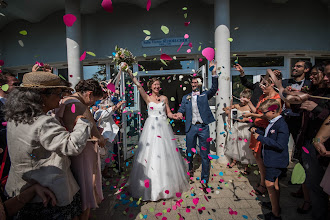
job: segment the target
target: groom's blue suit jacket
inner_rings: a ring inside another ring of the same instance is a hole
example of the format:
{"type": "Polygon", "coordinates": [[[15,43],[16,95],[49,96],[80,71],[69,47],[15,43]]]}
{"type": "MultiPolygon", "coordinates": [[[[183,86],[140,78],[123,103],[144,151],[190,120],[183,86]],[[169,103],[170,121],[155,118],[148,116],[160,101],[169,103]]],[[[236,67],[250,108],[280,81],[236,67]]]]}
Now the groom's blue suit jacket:
{"type": "MultiPolygon", "coordinates": [[[[204,91],[198,96],[197,97],[197,104],[201,118],[202,118],[204,124],[208,124],[214,122],[215,120],[214,116],[213,115],[209,106],[208,100],[212,98],[216,93],[218,89],[218,78],[216,77],[212,77],[212,86],[210,90],[204,91]]],[[[187,133],[190,129],[192,122],[192,93],[190,93],[184,96],[183,96],[182,100],[181,105],[178,111],[179,112],[183,114],[185,113],[186,114],[185,121],[186,119],[185,126],[185,132],[187,133]]]]}

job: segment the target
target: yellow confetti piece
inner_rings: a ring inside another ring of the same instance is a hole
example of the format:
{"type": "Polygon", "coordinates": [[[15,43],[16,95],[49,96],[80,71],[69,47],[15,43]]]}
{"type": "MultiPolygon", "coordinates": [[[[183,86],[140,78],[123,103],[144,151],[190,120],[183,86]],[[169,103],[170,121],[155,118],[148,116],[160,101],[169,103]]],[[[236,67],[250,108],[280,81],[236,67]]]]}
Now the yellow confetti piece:
{"type": "Polygon", "coordinates": [[[170,100],[172,101],[175,101],[175,98],[173,97],[172,96],[170,100]]]}
{"type": "Polygon", "coordinates": [[[163,25],[162,24],[161,29],[165,34],[168,34],[169,32],[169,28],[163,25]]]}
{"type": "Polygon", "coordinates": [[[166,212],[167,214],[167,210],[165,208],[162,212],[165,214],[166,212]]]}
{"type": "Polygon", "coordinates": [[[233,42],[233,38],[228,38],[229,43],[230,42],[233,42]]]}
{"type": "Polygon", "coordinates": [[[86,53],[94,57],[96,56],[96,54],[92,52],[88,51],[86,51],[86,53]]]}
{"type": "Polygon", "coordinates": [[[137,76],[138,74],[138,72],[134,72],[133,75],[133,76],[137,76]]]}
{"type": "Polygon", "coordinates": [[[183,7],[185,8],[182,8],[182,10],[187,10],[187,7],[183,7]]]}
{"type": "Polygon", "coordinates": [[[141,219],[145,218],[144,217],[140,212],[139,217],[141,219]]]}
{"type": "Polygon", "coordinates": [[[198,50],[199,51],[201,51],[201,45],[199,45],[198,50]]]}
{"type": "Polygon", "coordinates": [[[28,34],[26,30],[23,30],[19,32],[19,34],[24,35],[24,36],[28,34]]]}
{"type": "Polygon", "coordinates": [[[150,208],[149,210],[150,212],[154,212],[154,208],[150,208]]]}
{"type": "Polygon", "coordinates": [[[143,54],[143,57],[147,57],[147,54],[143,54]]]}
{"type": "Polygon", "coordinates": [[[150,35],[152,33],[148,30],[143,30],[143,31],[146,35],[150,35]]]}
{"type": "Polygon", "coordinates": [[[166,62],[164,60],[160,59],[161,62],[166,66],[168,66],[166,62]]]}

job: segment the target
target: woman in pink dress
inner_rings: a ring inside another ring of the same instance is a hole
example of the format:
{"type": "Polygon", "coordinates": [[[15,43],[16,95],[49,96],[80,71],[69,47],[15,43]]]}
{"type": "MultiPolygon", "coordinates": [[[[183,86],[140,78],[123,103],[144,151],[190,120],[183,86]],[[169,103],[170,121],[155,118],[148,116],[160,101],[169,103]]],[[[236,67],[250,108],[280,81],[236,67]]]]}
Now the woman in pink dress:
{"type": "Polygon", "coordinates": [[[93,117],[89,109],[96,101],[102,98],[103,92],[101,87],[98,82],[92,79],[87,80],[81,80],[75,87],[76,93],[61,100],[60,108],[56,110],[56,116],[65,128],[71,132],[73,129],[74,121],[77,115],[84,115],[87,119],[93,123],[92,134],[92,139],[98,139],[97,143],[90,141],[88,141],[85,148],[82,153],[77,156],[71,158],[71,168],[74,176],[80,187],[81,193],[82,206],[83,214],[79,217],[81,220],[88,219],[91,208],[97,208],[99,203],[103,200],[102,183],[102,178],[100,168],[100,157],[98,149],[98,146],[104,147],[105,143],[104,139],[98,130],[93,117]]]}

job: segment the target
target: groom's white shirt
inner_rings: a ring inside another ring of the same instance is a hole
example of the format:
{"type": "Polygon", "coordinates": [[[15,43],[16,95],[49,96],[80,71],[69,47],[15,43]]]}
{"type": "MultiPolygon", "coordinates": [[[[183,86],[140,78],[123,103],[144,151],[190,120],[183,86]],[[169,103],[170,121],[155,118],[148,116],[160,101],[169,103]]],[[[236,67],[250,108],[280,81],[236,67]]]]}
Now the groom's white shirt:
{"type": "Polygon", "coordinates": [[[196,124],[196,122],[204,123],[203,122],[203,121],[200,115],[200,114],[197,104],[197,95],[192,95],[192,124],[196,124]]]}

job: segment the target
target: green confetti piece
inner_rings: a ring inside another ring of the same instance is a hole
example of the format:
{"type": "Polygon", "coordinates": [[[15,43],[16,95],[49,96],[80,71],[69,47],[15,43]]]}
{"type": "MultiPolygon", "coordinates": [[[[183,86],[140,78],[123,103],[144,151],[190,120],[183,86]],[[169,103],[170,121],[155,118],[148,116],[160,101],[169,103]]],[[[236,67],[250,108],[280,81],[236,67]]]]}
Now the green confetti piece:
{"type": "Polygon", "coordinates": [[[175,101],[175,98],[173,97],[172,96],[170,100],[172,101],[175,101]]]}
{"type": "Polygon", "coordinates": [[[292,172],[291,180],[292,184],[300,184],[304,183],[304,182],[306,178],[305,170],[304,169],[300,163],[297,163],[294,168],[292,172]]]}
{"type": "Polygon", "coordinates": [[[96,54],[92,52],[88,51],[86,51],[86,53],[94,57],[96,56],[96,54]]]}
{"type": "Polygon", "coordinates": [[[167,213],[167,210],[165,209],[161,212],[166,213],[167,213]]]}
{"type": "Polygon", "coordinates": [[[60,74],[59,73],[59,77],[63,79],[63,80],[67,80],[60,74]]]}
{"type": "Polygon", "coordinates": [[[146,35],[150,35],[152,33],[148,30],[143,30],[143,31],[146,35]]]}
{"type": "Polygon", "coordinates": [[[143,57],[147,57],[147,55],[145,54],[143,54],[143,57]]]}
{"type": "Polygon", "coordinates": [[[187,18],[187,13],[185,13],[184,16],[184,18],[187,18]]]}
{"type": "Polygon", "coordinates": [[[26,30],[23,30],[18,33],[25,36],[28,34],[26,30]]]}
{"type": "Polygon", "coordinates": [[[4,84],[1,88],[4,92],[8,91],[9,87],[9,85],[8,84],[4,84]]]}
{"type": "Polygon", "coordinates": [[[164,33],[164,34],[168,34],[169,32],[169,28],[163,25],[162,24],[161,29],[164,33]]]}
{"type": "Polygon", "coordinates": [[[140,213],[139,216],[140,219],[143,219],[144,216],[140,213]]]}
{"type": "Polygon", "coordinates": [[[198,50],[199,51],[201,51],[201,45],[199,45],[198,50]]]}
{"type": "Polygon", "coordinates": [[[255,175],[259,175],[259,171],[257,170],[255,170],[254,173],[255,175]]]}
{"type": "Polygon", "coordinates": [[[229,43],[230,42],[233,42],[233,38],[228,38],[229,43]]]}
{"type": "Polygon", "coordinates": [[[183,7],[182,10],[187,10],[187,7],[183,7]]]}
{"type": "Polygon", "coordinates": [[[168,66],[166,62],[164,60],[160,59],[161,62],[166,66],[168,66]]]}
{"type": "Polygon", "coordinates": [[[150,212],[154,212],[154,208],[150,208],[149,210],[150,212]]]}
{"type": "Polygon", "coordinates": [[[137,76],[138,74],[138,72],[134,72],[133,75],[133,76],[137,76]]]}

